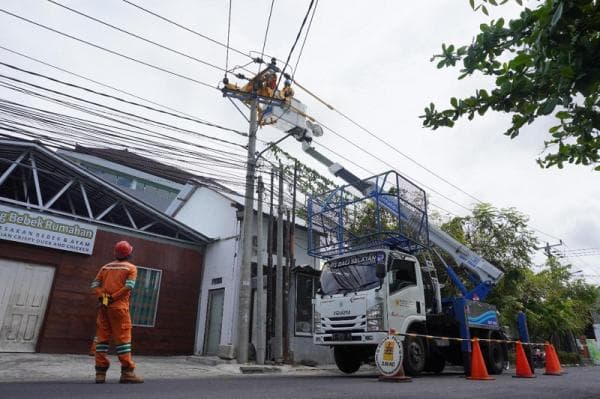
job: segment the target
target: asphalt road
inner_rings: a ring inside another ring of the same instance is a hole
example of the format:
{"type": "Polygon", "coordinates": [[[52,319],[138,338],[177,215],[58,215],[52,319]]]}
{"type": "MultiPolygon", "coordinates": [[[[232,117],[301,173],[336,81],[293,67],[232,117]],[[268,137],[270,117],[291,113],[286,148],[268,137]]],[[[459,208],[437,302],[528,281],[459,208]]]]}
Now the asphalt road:
{"type": "Polygon", "coordinates": [[[122,385],[113,380],[103,385],[97,385],[89,381],[18,383],[0,383],[0,399],[37,398],[47,399],[100,398],[125,398],[129,399],[168,398],[207,398],[262,399],[355,398],[400,399],[419,398],[467,399],[471,398],[492,399],[535,398],[544,399],[562,398],[571,399],[600,399],[600,367],[568,368],[568,375],[557,377],[539,375],[536,379],[517,379],[507,375],[501,375],[494,381],[469,381],[457,374],[447,374],[440,376],[424,376],[414,379],[409,383],[392,383],[378,382],[374,375],[346,376],[329,373],[316,375],[305,374],[289,375],[265,375],[213,377],[185,379],[152,380],[140,385],[122,385]]]}

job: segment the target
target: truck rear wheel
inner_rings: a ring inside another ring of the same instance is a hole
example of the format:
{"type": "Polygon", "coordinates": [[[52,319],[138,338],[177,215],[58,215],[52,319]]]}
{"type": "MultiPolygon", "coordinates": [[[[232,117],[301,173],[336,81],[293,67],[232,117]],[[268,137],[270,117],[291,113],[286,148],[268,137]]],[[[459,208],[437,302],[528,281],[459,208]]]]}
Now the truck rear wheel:
{"type": "Polygon", "coordinates": [[[351,374],[355,372],[360,368],[361,364],[360,352],[357,350],[353,351],[351,347],[341,346],[334,346],[334,358],[336,365],[340,371],[347,374],[351,374]]]}
{"type": "Polygon", "coordinates": [[[403,366],[406,374],[412,376],[417,376],[424,370],[426,361],[426,352],[423,340],[419,337],[406,336],[404,340],[404,355],[403,366]]]}
{"type": "MultiPolygon", "coordinates": [[[[484,359],[488,372],[491,374],[497,375],[502,373],[507,359],[505,358],[506,351],[502,343],[494,342],[484,342],[482,345],[482,350],[484,359]]],[[[495,339],[502,338],[504,337],[498,337],[495,335],[490,334],[490,338],[495,339]]]]}

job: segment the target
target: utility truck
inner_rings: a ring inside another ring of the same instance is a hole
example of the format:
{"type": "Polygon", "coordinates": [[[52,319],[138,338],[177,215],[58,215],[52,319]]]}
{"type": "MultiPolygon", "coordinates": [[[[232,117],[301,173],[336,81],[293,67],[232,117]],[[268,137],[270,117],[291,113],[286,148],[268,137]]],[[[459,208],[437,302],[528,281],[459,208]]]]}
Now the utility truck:
{"type": "MultiPolygon", "coordinates": [[[[323,132],[301,114],[284,107],[273,112],[287,117],[275,120],[274,125],[300,141],[305,152],[328,168],[331,173],[348,183],[331,191],[310,196],[307,202],[309,237],[309,254],[324,259],[319,288],[314,299],[314,344],[332,347],[337,368],[346,373],[354,373],[364,363],[373,362],[377,345],[392,331],[401,334],[411,333],[439,337],[435,338],[402,335],[404,350],[404,369],[407,374],[416,375],[425,372],[442,373],[446,363],[465,366],[466,374],[470,372],[471,337],[506,340],[495,306],[482,302],[503,276],[503,272],[437,227],[428,223],[427,200],[425,191],[393,170],[367,179],[361,179],[311,146],[312,139],[323,132]],[[440,281],[433,263],[433,256],[442,264],[456,294],[442,298],[440,281]],[[469,283],[464,283],[454,267],[460,267],[469,283]],[[448,263],[445,258],[451,259],[455,265],[448,263]]],[[[507,347],[504,343],[482,341],[481,346],[488,371],[493,374],[501,373],[507,360],[507,347]]]]}
{"type": "MultiPolygon", "coordinates": [[[[329,160],[304,141],[304,150],[325,164],[333,174],[349,183],[329,192],[313,195],[308,199],[309,253],[325,260],[318,291],[314,300],[314,344],[333,346],[335,362],[344,373],[354,373],[362,364],[373,361],[376,347],[391,331],[439,337],[403,336],[405,373],[415,376],[424,371],[441,373],[446,363],[463,364],[469,374],[471,345],[469,338],[505,339],[495,306],[482,302],[503,275],[501,271],[438,228],[428,223],[426,193],[415,184],[393,171],[361,180],[339,165],[329,160]],[[441,296],[441,285],[431,258],[436,255],[456,289],[457,295],[445,298],[441,296]],[[452,266],[445,261],[439,250],[447,254],[465,273],[470,282],[468,289],[452,266]],[[447,338],[464,338],[463,342],[447,338]]],[[[489,373],[501,374],[507,358],[506,344],[483,341],[482,350],[489,373]]]]}
{"type": "MultiPolygon", "coordinates": [[[[405,373],[416,376],[423,371],[441,373],[447,363],[464,365],[466,374],[470,373],[471,337],[505,340],[495,306],[482,302],[503,276],[503,272],[437,227],[428,223],[427,200],[425,191],[393,170],[367,179],[360,179],[342,166],[326,157],[312,146],[313,137],[319,137],[324,131],[306,114],[304,105],[294,98],[277,101],[277,91],[273,96],[263,99],[257,93],[252,94],[264,106],[261,110],[261,125],[271,125],[300,141],[305,152],[328,168],[330,173],[348,183],[331,191],[310,196],[307,202],[309,238],[309,254],[324,259],[324,265],[314,302],[314,344],[332,347],[337,368],[346,373],[354,373],[364,363],[373,362],[377,345],[391,332],[399,333],[403,342],[405,373]],[[438,258],[454,288],[455,295],[441,297],[441,286],[432,257],[438,258]],[[464,283],[454,267],[461,268],[468,283],[464,283]],[[445,261],[450,258],[454,266],[445,261]]],[[[507,359],[507,348],[505,343],[482,341],[481,346],[488,371],[493,374],[501,373],[507,359]]],[[[244,99],[247,95],[233,86],[226,84],[223,94],[244,99]]],[[[261,73],[251,81],[255,88],[264,86],[261,73]]],[[[273,60],[267,71],[278,73],[273,60]]]]}

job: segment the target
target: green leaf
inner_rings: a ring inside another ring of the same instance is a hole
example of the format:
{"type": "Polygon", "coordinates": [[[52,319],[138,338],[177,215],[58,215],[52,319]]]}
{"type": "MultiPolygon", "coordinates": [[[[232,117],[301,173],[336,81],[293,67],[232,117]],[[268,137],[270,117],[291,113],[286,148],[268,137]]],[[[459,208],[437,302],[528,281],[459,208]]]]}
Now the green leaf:
{"type": "Polygon", "coordinates": [[[554,126],[549,129],[549,132],[552,133],[556,133],[561,127],[561,125],[556,125],[558,126],[554,126]]]}
{"type": "Polygon", "coordinates": [[[558,99],[556,98],[550,98],[543,104],[538,108],[538,114],[541,115],[547,115],[551,113],[554,109],[558,103],[558,99]]]}
{"type": "Polygon", "coordinates": [[[569,65],[561,67],[560,72],[561,76],[565,77],[566,78],[571,79],[574,77],[575,73],[574,69],[570,66],[569,65]]]}
{"type": "Polygon", "coordinates": [[[475,5],[474,0],[469,0],[470,5],[473,10],[475,9],[475,5]]]}
{"type": "Polygon", "coordinates": [[[566,119],[570,119],[572,115],[569,112],[565,111],[560,111],[555,114],[555,117],[562,120],[566,119]]]}
{"type": "Polygon", "coordinates": [[[483,13],[487,16],[489,16],[489,15],[488,11],[486,7],[482,5],[482,7],[481,8],[483,13]]]}
{"type": "Polygon", "coordinates": [[[451,105],[456,108],[458,107],[458,102],[457,98],[453,97],[452,97],[450,101],[451,105]]]}
{"type": "Polygon", "coordinates": [[[521,66],[527,66],[531,65],[532,60],[531,56],[525,53],[520,53],[520,54],[516,56],[513,60],[511,60],[509,64],[512,69],[516,69],[521,66]]]}
{"type": "Polygon", "coordinates": [[[444,60],[443,58],[442,60],[438,62],[437,67],[439,69],[443,68],[445,66],[446,62],[445,58],[444,60]]]}

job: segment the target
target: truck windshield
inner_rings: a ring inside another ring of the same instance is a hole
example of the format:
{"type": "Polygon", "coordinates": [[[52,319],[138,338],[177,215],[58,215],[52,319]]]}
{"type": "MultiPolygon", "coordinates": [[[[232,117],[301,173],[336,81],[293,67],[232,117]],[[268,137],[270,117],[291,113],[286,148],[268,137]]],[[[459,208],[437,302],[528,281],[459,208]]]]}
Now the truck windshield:
{"type": "Polygon", "coordinates": [[[376,270],[375,265],[378,263],[385,263],[385,253],[377,251],[339,258],[325,263],[320,280],[322,293],[325,295],[330,295],[374,288],[380,284],[380,282],[376,275],[376,270]]]}

